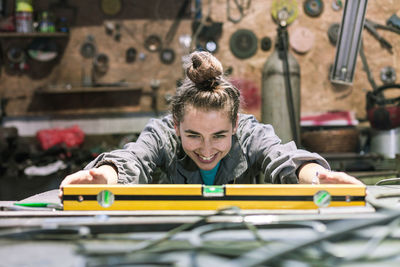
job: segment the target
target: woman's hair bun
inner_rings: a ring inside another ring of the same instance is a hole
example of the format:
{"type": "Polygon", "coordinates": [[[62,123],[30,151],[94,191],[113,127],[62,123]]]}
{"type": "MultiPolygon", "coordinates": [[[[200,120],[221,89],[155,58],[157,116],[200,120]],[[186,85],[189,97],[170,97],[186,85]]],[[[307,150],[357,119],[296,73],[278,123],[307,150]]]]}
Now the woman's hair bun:
{"type": "MultiPolygon", "coordinates": [[[[218,59],[214,57],[211,53],[203,51],[197,51],[189,55],[188,61],[186,65],[186,73],[188,77],[191,81],[197,85],[203,86],[212,87],[216,80],[222,75],[223,69],[222,65],[218,59]]],[[[212,89],[214,88],[207,88],[212,89]]]]}

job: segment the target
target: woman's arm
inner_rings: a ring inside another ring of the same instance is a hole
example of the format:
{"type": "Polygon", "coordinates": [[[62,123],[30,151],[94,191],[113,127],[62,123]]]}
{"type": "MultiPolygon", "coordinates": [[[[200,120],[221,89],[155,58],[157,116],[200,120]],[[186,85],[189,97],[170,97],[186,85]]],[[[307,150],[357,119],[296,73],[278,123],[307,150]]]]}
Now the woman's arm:
{"type": "Polygon", "coordinates": [[[298,176],[300,167],[308,163],[314,162],[322,168],[330,169],[327,161],[318,154],[297,148],[294,142],[283,144],[277,135],[276,135],[272,126],[267,124],[259,123],[254,116],[248,115],[241,115],[238,128],[237,135],[250,164],[254,164],[265,174],[265,183],[290,184],[294,184],[299,182],[298,176]]]}
{"type": "Polygon", "coordinates": [[[343,172],[339,172],[331,171],[326,169],[320,165],[315,163],[307,163],[299,168],[298,175],[299,183],[308,184],[314,183],[325,184],[356,184],[363,185],[363,183],[354,177],[347,174],[343,172]]]}
{"type": "Polygon", "coordinates": [[[60,186],[61,187],[67,184],[114,184],[119,183],[123,184],[132,183],[147,183],[151,182],[152,174],[155,168],[163,166],[166,158],[166,154],[171,154],[175,144],[173,138],[174,130],[172,122],[172,118],[166,117],[163,120],[155,119],[150,120],[136,142],[131,142],[127,144],[123,148],[100,154],[97,158],[92,161],[82,170],[65,177],[60,186]]]}
{"type": "Polygon", "coordinates": [[[172,122],[172,117],[168,116],[161,120],[159,119],[151,119],[147,124],[136,141],[128,143],[121,149],[114,150],[109,152],[100,154],[97,158],[88,164],[85,168],[86,171],[103,165],[109,165],[113,166],[118,174],[117,183],[124,184],[141,184],[150,183],[155,169],[158,167],[164,170],[166,164],[168,164],[171,157],[176,154],[172,152],[176,146],[177,139],[172,122]]]}

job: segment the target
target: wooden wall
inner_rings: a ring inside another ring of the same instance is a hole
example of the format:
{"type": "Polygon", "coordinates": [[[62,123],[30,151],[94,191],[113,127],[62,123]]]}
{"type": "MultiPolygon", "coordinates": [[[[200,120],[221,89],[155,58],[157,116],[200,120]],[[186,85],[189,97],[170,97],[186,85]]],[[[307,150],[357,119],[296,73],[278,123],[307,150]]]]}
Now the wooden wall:
{"type": "MultiPolygon", "coordinates": [[[[150,52],[143,47],[144,39],[151,34],[160,35],[164,40],[182,1],[175,1],[175,8],[168,10],[159,4],[163,0],[141,1],[122,1],[124,12],[114,17],[100,16],[99,1],[90,1],[67,1],[71,5],[76,5],[80,21],[71,28],[68,42],[61,59],[45,78],[33,79],[28,74],[12,75],[2,69],[0,79],[1,96],[8,100],[5,111],[10,116],[49,114],[49,111],[31,110],[33,97],[38,88],[50,85],[79,84],[83,78],[83,71],[91,68],[92,60],[83,58],[80,53],[81,46],[88,34],[94,36],[98,51],[107,54],[110,60],[108,72],[97,81],[111,83],[123,80],[143,89],[144,92],[151,92],[151,83],[159,80],[160,86],[157,104],[159,110],[167,110],[166,96],[174,94],[177,81],[182,78],[181,58],[190,50],[180,43],[179,37],[192,34],[191,25],[192,21],[186,17],[181,22],[169,46],[175,50],[177,59],[169,66],[160,62],[158,53],[150,52]],[[104,22],[121,23],[121,40],[117,41],[105,31],[104,22]],[[134,47],[142,57],[131,64],[125,62],[125,51],[130,47],[134,47]],[[147,13],[137,12],[131,16],[126,11],[128,7],[137,10],[144,9],[147,13]],[[93,8],[81,7],[81,2],[92,4],[93,8]],[[152,8],[145,8],[142,3],[148,3],[152,8]]],[[[314,45],[308,53],[300,54],[291,51],[299,62],[301,70],[301,113],[320,112],[334,110],[354,110],[358,118],[365,118],[365,93],[371,89],[358,57],[357,66],[353,85],[345,88],[332,85],[328,78],[330,65],[334,62],[335,48],[329,41],[327,33],[329,26],[333,23],[341,21],[342,11],[334,11],[331,7],[331,0],[324,0],[325,6],[321,16],[313,18],[304,14],[302,5],[304,1],[298,0],[298,17],[289,27],[289,35],[299,27],[306,27],[315,35],[314,45]]],[[[258,39],[267,36],[275,41],[277,25],[272,20],[270,10],[272,1],[260,0],[252,0],[249,9],[245,9],[245,15],[239,23],[233,23],[227,19],[227,0],[204,1],[203,16],[210,10],[210,18],[215,22],[223,22],[223,32],[218,42],[219,48],[216,54],[226,69],[232,68],[231,78],[246,80],[254,90],[249,93],[255,98],[260,97],[262,68],[272,50],[262,51],[259,44],[255,55],[247,59],[237,59],[229,49],[230,36],[238,29],[248,29],[254,32],[258,39]]],[[[382,84],[379,77],[381,68],[392,65],[400,77],[400,35],[382,30],[377,31],[393,45],[393,55],[381,48],[380,43],[364,30],[363,35],[365,51],[372,74],[378,85],[382,84]]],[[[141,96],[138,104],[128,107],[125,103],[118,108],[77,109],[52,111],[51,114],[81,114],[92,113],[152,111],[151,96],[141,96]]],[[[366,17],[383,25],[389,17],[400,9],[400,0],[385,0],[375,1],[371,0],[368,4],[366,17]]],[[[260,105],[255,101],[251,107],[245,108],[245,112],[254,114],[260,119],[260,105]]],[[[231,15],[237,18],[238,14],[231,0],[231,15]]],[[[46,5],[41,2],[40,8],[45,9],[46,5]]],[[[65,101],[69,101],[67,95],[65,101]]]]}

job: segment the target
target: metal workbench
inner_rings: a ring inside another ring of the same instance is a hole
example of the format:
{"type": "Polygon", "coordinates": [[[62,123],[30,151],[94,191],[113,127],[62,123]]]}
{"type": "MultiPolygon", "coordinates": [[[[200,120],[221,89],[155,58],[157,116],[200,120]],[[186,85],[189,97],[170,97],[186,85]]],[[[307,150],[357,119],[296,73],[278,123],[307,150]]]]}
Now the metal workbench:
{"type": "MultiPolygon", "coordinates": [[[[395,266],[400,260],[400,230],[399,226],[400,214],[399,203],[400,187],[395,185],[368,186],[368,195],[380,196],[374,199],[382,204],[375,207],[369,204],[364,207],[324,208],[309,210],[244,210],[230,209],[223,211],[65,211],[44,208],[28,208],[14,206],[12,201],[0,201],[0,266],[196,266],[370,266],[395,266]],[[385,194],[392,197],[383,198],[385,194]]],[[[25,199],[34,202],[59,202],[57,189],[25,199]]]]}

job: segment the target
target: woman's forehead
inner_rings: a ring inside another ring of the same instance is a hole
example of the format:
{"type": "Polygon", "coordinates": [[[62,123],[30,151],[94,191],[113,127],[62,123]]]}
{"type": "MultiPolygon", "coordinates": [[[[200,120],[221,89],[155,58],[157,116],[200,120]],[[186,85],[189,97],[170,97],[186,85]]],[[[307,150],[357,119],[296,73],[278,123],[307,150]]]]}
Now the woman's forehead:
{"type": "Polygon", "coordinates": [[[185,111],[182,122],[180,123],[184,130],[191,130],[199,132],[212,132],[226,130],[230,129],[232,124],[227,113],[223,110],[210,110],[195,108],[190,108],[185,111]]]}
{"type": "Polygon", "coordinates": [[[230,118],[229,113],[226,109],[216,109],[201,107],[196,107],[192,105],[187,105],[184,110],[183,119],[184,120],[189,117],[193,118],[197,118],[199,119],[205,117],[209,117],[207,118],[213,117],[224,120],[225,119],[230,122],[230,118]]]}

